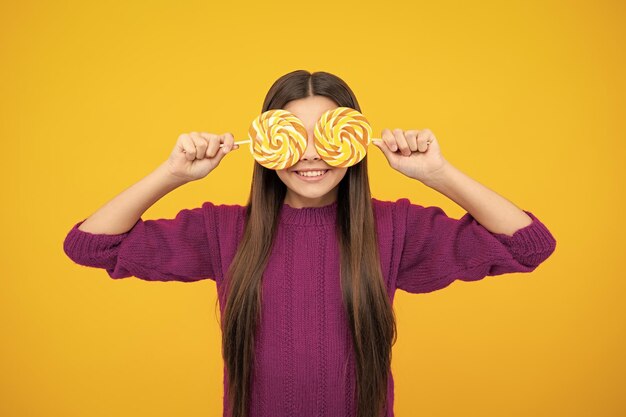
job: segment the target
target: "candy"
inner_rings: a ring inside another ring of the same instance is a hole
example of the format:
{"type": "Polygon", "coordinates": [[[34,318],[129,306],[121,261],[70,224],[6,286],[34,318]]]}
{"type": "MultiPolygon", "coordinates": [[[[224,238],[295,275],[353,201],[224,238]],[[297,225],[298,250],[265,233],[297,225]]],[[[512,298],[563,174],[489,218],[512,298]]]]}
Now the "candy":
{"type": "Polygon", "coordinates": [[[296,164],[307,147],[307,132],[301,121],[290,112],[280,109],[273,109],[263,113],[254,120],[249,128],[250,150],[256,161],[267,168],[277,170],[285,169],[296,164]]]}
{"type": "MultiPolygon", "coordinates": [[[[249,142],[249,149],[255,160],[268,169],[280,170],[288,168],[294,165],[299,161],[307,146],[307,132],[302,122],[291,112],[281,109],[273,109],[264,112],[253,120],[248,132],[248,140],[235,142],[236,146],[249,142]]],[[[357,110],[347,107],[338,107],[324,112],[316,124],[314,130],[314,143],[316,150],[322,159],[333,167],[348,167],[356,164],[364,158],[367,152],[367,147],[372,141],[381,139],[372,139],[372,130],[366,118],[357,110]]]]}
{"type": "Polygon", "coordinates": [[[316,124],[314,132],[316,149],[321,158],[330,165],[336,167],[348,167],[356,164],[364,158],[367,152],[367,147],[371,142],[372,130],[366,118],[358,111],[348,107],[338,107],[323,114],[316,124]]]}

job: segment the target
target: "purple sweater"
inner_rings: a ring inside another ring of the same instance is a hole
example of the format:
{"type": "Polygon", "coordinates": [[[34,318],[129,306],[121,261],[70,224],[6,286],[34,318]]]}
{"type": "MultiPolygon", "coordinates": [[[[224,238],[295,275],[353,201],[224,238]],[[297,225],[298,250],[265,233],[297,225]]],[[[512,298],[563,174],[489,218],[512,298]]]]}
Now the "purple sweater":
{"type": "MultiPolygon", "coordinates": [[[[339,248],[333,233],[337,201],[323,207],[297,209],[283,203],[275,244],[263,277],[263,299],[259,338],[255,350],[259,363],[252,386],[251,417],[301,416],[351,417],[356,413],[354,367],[351,339],[341,297],[339,273],[339,248]]],[[[415,205],[404,197],[394,202],[372,199],[378,234],[383,275],[391,302],[397,288],[410,293],[429,293],[446,287],[456,280],[475,281],[485,277],[517,272],[531,272],[555,250],[556,240],[543,223],[527,210],[533,222],[511,236],[491,233],[467,213],[460,219],[450,218],[440,207],[415,205]]],[[[105,269],[111,278],[135,277],[150,281],[178,281],[191,282],[209,278],[215,280],[222,313],[224,304],[223,278],[233,258],[244,227],[245,206],[205,203],[201,207],[181,210],[174,219],[140,220],[128,232],[116,235],[93,234],[79,230],[80,220],[69,232],[64,241],[64,252],[77,264],[105,269]]],[[[390,369],[385,417],[393,417],[394,385],[390,369]]],[[[230,416],[227,406],[227,376],[224,369],[223,416],[230,416]]]]}

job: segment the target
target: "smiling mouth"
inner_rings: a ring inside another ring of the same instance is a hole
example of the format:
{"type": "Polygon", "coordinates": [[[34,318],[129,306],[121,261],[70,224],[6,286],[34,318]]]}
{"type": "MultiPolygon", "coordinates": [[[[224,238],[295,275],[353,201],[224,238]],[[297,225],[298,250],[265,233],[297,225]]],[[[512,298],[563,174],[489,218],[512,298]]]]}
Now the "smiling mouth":
{"type": "Polygon", "coordinates": [[[314,177],[323,175],[330,170],[327,169],[326,170],[308,171],[294,171],[297,175],[310,177],[314,177]]]}
{"type": "Polygon", "coordinates": [[[321,179],[326,177],[328,172],[331,170],[329,169],[324,169],[326,170],[306,171],[292,171],[298,178],[307,181],[312,181],[321,180],[321,179]]]}

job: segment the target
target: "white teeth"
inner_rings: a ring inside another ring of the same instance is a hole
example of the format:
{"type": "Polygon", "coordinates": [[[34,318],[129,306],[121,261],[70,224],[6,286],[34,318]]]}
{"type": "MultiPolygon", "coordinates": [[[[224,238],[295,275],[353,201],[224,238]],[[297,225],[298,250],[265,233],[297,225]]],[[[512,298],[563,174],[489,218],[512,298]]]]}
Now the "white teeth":
{"type": "Polygon", "coordinates": [[[310,177],[323,175],[326,171],[307,171],[305,172],[297,172],[296,171],[297,175],[310,177]]]}

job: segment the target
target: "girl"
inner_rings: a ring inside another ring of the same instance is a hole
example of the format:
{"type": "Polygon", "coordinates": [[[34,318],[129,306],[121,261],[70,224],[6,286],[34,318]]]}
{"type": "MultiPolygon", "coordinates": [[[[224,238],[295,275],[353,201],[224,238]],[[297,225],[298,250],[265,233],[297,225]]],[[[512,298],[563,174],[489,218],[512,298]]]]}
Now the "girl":
{"type": "Polygon", "coordinates": [[[299,70],[284,75],[271,86],[261,110],[288,109],[305,124],[309,145],[295,165],[283,170],[269,170],[255,161],[249,200],[246,206],[206,203],[200,207],[181,210],[174,219],[142,220],[141,214],[164,195],[181,185],[207,176],[231,150],[237,149],[232,134],[189,133],[180,136],[168,160],[87,218],[74,225],[64,241],[64,252],[77,264],[106,269],[111,278],[137,277],[146,280],[191,282],[209,278],[215,280],[220,304],[224,374],[223,415],[236,417],[319,416],[393,417],[393,378],[390,367],[392,346],[396,340],[396,324],[392,304],[396,288],[412,293],[427,293],[446,287],[456,280],[475,281],[489,275],[532,271],[555,251],[556,241],[541,220],[463,174],[442,157],[438,141],[430,130],[382,130],[382,142],[377,145],[394,169],[448,196],[468,212],[459,220],[448,217],[440,207],[415,205],[403,197],[394,202],[371,198],[366,157],[349,168],[334,168],[319,156],[314,145],[314,125],[323,113],[342,105],[360,111],[356,97],[344,81],[330,73],[299,70]]]}

